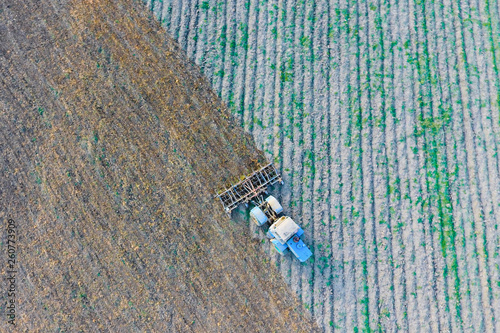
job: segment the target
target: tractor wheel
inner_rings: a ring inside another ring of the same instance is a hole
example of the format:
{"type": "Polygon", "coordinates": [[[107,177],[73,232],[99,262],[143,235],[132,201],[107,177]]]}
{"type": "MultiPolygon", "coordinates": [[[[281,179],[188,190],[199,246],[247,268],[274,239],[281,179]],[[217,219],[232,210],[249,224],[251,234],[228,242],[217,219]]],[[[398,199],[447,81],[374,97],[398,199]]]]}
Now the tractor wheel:
{"type": "Polygon", "coordinates": [[[250,216],[252,221],[258,225],[259,227],[265,224],[268,220],[268,218],[264,212],[258,207],[254,207],[250,212],[250,216]]]}
{"type": "Polygon", "coordinates": [[[283,208],[279,202],[275,197],[270,195],[265,199],[268,204],[271,208],[276,214],[279,214],[283,212],[283,208]]]}

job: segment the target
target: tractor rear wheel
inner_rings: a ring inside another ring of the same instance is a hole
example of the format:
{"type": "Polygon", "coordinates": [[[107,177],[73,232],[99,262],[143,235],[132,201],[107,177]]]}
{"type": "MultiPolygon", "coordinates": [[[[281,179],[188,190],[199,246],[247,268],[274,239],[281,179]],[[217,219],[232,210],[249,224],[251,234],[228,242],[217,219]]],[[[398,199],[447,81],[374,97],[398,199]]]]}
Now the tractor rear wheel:
{"type": "Polygon", "coordinates": [[[283,212],[283,207],[275,197],[270,195],[265,199],[268,204],[269,207],[277,214],[279,214],[283,212]]]}

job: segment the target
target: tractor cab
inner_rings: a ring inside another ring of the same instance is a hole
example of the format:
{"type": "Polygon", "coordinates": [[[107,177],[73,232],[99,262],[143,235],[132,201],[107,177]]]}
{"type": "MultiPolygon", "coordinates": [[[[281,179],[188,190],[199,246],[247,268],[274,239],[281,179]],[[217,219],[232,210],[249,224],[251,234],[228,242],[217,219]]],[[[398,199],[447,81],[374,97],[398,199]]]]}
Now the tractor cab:
{"type": "Polygon", "coordinates": [[[276,250],[282,255],[283,255],[289,250],[302,262],[306,261],[312,254],[312,253],[300,237],[302,236],[304,232],[290,217],[283,216],[271,225],[266,235],[271,239],[271,241],[274,245],[276,250]]]}
{"type": "Polygon", "coordinates": [[[273,223],[269,229],[269,231],[274,238],[278,240],[281,244],[285,244],[291,237],[301,230],[301,229],[290,217],[284,216],[280,218],[274,223],[273,223]]]}

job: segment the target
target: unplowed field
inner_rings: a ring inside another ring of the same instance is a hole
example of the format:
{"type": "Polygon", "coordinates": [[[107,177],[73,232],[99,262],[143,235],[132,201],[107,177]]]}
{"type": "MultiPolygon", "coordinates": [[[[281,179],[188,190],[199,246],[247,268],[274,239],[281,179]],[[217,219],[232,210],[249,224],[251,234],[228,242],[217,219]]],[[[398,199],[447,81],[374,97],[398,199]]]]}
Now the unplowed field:
{"type": "MultiPolygon", "coordinates": [[[[325,331],[367,331],[372,330],[493,332],[500,330],[500,269],[499,265],[500,167],[498,152],[500,141],[499,107],[500,97],[500,2],[489,0],[401,0],[261,1],[219,0],[195,1],[150,0],[147,4],[167,31],[199,66],[245,130],[252,134],[257,144],[282,172],[286,185],[277,192],[287,212],[305,228],[305,240],[314,250],[314,259],[303,265],[291,257],[279,257],[266,242],[263,246],[288,282],[325,331]]],[[[251,226],[257,237],[263,237],[251,226]]]]}

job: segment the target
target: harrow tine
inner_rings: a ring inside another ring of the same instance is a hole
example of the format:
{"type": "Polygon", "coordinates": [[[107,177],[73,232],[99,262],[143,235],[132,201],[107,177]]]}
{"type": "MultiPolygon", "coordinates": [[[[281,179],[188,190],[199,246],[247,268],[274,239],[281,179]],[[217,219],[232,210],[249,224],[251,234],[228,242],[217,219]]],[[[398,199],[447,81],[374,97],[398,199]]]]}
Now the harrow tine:
{"type": "Polygon", "coordinates": [[[262,193],[267,191],[267,187],[272,185],[278,182],[282,182],[281,178],[272,163],[270,163],[253,172],[236,184],[223,191],[218,193],[215,197],[218,197],[221,201],[225,210],[229,213],[241,203],[247,203],[262,193]]]}

